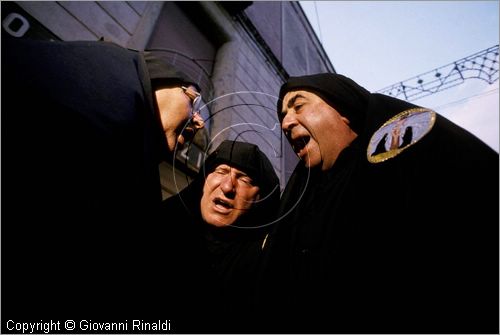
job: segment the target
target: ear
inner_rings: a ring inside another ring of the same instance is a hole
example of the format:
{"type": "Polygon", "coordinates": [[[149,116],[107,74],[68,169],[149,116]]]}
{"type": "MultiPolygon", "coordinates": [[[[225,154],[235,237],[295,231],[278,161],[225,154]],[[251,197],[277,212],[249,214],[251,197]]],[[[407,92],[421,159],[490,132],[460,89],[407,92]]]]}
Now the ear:
{"type": "Polygon", "coordinates": [[[343,122],[347,125],[351,124],[350,123],[349,119],[345,118],[347,117],[342,116],[340,117],[343,122]]]}

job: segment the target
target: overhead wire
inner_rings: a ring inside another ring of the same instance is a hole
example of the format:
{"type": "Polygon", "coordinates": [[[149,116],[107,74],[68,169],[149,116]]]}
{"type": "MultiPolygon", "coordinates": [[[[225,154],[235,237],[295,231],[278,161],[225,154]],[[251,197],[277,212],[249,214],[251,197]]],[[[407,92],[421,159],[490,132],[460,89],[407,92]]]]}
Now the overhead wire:
{"type": "Polygon", "coordinates": [[[494,93],[499,91],[499,88],[495,88],[495,89],[469,96],[469,97],[464,98],[454,101],[435,107],[432,108],[435,110],[444,109],[449,107],[449,106],[458,104],[463,103],[469,100],[480,98],[494,93]]]}
{"type": "Polygon", "coordinates": [[[316,15],[318,30],[319,34],[319,38],[322,45],[323,44],[322,35],[321,27],[318,13],[317,6],[317,1],[313,1],[316,15]]]}

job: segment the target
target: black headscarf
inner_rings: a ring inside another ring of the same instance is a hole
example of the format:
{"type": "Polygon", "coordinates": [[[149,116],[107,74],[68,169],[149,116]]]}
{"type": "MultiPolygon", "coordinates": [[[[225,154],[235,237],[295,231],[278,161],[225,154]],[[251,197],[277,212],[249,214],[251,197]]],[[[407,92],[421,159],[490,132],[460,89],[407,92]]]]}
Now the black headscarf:
{"type": "Polygon", "coordinates": [[[156,52],[152,51],[144,51],[143,54],[153,89],[168,87],[179,85],[187,85],[185,86],[193,85],[199,90],[201,89],[196,82],[184,72],[172,66],[156,52]]]}
{"type": "Polygon", "coordinates": [[[278,178],[269,160],[256,145],[234,141],[224,141],[209,155],[195,180],[178,194],[164,201],[160,223],[161,230],[154,237],[160,236],[157,243],[162,264],[168,264],[168,272],[162,276],[160,286],[167,287],[167,298],[161,299],[162,307],[168,309],[163,315],[172,315],[172,319],[176,320],[176,328],[189,333],[239,333],[243,329],[251,329],[253,292],[257,275],[256,267],[262,253],[262,245],[266,234],[271,227],[279,204],[280,191],[278,178]],[[202,219],[200,211],[200,202],[206,177],[220,164],[227,164],[243,171],[251,177],[260,188],[260,200],[233,225],[218,227],[207,224],[202,219]],[[204,322],[192,323],[193,317],[204,322]],[[183,318],[189,318],[183,325],[183,318]],[[174,215],[176,220],[170,220],[174,215]]]}
{"type": "Polygon", "coordinates": [[[290,91],[303,90],[311,92],[318,95],[326,102],[333,107],[343,116],[350,120],[350,128],[358,134],[360,134],[364,128],[366,115],[366,109],[369,103],[370,93],[351,79],[339,74],[329,73],[321,73],[312,75],[297,77],[290,77],[286,83],[280,89],[278,104],[278,116],[281,122],[281,111],[284,96],[290,91]]]}
{"type": "MultiPolygon", "coordinates": [[[[498,326],[498,154],[469,132],[436,113],[432,128],[403,151],[384,161],[372,164],[367,157],[369,139],[384,123],[399,114],[417,106],[405,101],[375,93],[371,94],[348,78],[335,74],[319,74],[289,79],[280,89],[280,99],[291,90],[306,90],[318,95],[349,120],[358,137],[340,153],[332,168],[326,171],[308,169],[301,161],[288,181],[281,199],[281,220],[267,239],[258,304],[266,309],[262,314],[268,332],[338,333],[497,333],[498,326]],[[285,315],[287,319],[278,319],[276,309],[285,315]]],[[[278,103],[278,116],[282,106],[281,99],[278,103]]]]}
{"type": "Polygon", "coordinates": [[[256,145],[244,142],[232,141],[226,140],[220,144],[218,148],[205,160],[205,175],[212,173],[219,164],[226,164],[235,167],[247,173],[255,182],[260,188],[261,199],[269,195],[273,197],[279,196],[279,181],[270,161],[260,150],[256,145]]]}
{"type": "Polygon", "coordinates": [[[225,140],[206,158],[205,162],[194,181],[185,189],[175,196],[173,201],[178,201],[182,202],[186,211],[192,216],[201,221],[200,204],[203,190],[203,186],[207,175],[214,171],[217,166],[221,164],[227,164],[237,168],[248,174],[255,182],[259,187],[260,200],[256,203],[249,213],[241,218],[245,223],[239,222],[237,227],[261,227],[273,222],[274,217],[269,217],[269,213],[274,212],[278,206],[280,193],[279,180],[270,161],[262,151],[256,145],[244,142],[225,140]]]}
{"type": "Polygon", "coordinates": [[[371,93],[351,79],[343,75],[334,73],[321,73],[319,74],[309,75],[297,77],[290,77],[281,87],[277,107],[278,117],[282,123],[282,105],[284,96],[290,91],[303,90],[313,93],[321,97],[324,101],[337,110],[339,114],[347,118],[350,122],[349,127],[359,136],[353,143],[362,147],[367,145],[369,140],[372,135],[382,124],[395,115],[405,110],[413,108],[420,107],[406,101],[375,93],[371,93]]]}

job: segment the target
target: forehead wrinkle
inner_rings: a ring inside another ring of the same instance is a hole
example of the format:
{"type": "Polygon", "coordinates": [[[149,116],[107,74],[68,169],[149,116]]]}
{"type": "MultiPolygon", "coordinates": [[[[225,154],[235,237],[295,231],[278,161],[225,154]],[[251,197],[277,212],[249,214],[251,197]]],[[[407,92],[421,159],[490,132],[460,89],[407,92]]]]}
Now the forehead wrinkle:
{"type": "Polygon", "coordinates": [[[244,177],[249,175],[244,171],[230,165],[226,164],[219,164],[215,170],[220,169],[229,172],[234,172],[237,178],[238,177],[244,177]]]}

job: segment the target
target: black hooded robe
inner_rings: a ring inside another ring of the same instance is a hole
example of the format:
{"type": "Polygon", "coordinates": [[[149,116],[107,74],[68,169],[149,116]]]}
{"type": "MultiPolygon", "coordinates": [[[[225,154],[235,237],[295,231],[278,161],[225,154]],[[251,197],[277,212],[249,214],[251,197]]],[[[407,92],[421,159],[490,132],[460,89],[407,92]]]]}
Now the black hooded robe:
{"type": "Polygon", "coordinates": [[[153,99],[152,83],[145,58],[139,53],[108,42],[70,42],[3,39],[2,47],[2,319],[27,320],[81,318],[106,320],[148,317],[146,310],[151,292],[147,293],[147,279],[150,272],[147,229],[151,216],[161,203],[161,194],[158,165],[166,150],[167,146],[153,99]]]}
{"type": "Polygon", "coordinates": [[[166,315],[170,315],[177,331],[195,333],[243,333],[256,331],[254,323],[256,316],[254,308],[257,266],[262,254],[262,245],[274,219],[279,203],[280,190],[278,177],[266,156],[253,144],[235,141],[224,141],[206,160],[197,177],[189,186],[176,195],[164,201],[157,236],[160,258],[165,266],[159,283],[166,293],[163,304],[166,315]],[[215,227],[204,222],[201,216],[200,205],[205,178],[221,164],[233,166],[247,173],[259,188],[262,201],[257,202],[250,211],[229,227],[215,227]],[[174,212],[177,219],[170,220],[174,212]]]}
{"type": "Polygon", "coordinates": [[[351,145],[342,151],[332,168],[325,172],[306,169],[302,163],[297,166],[282,196],[281,213],[287,213],[293,205],[298,204],[276,227],[268,239],[259,296],[260,305],[269,307],[260,322],[264,332],[334,333],[498,333],[498,245],[499,203],[498,154],[470,133],[438,115],[431,131],[399,155],[379,163],[370,163],[367,159],[367,148],[371,135],[391,117],[414,106],[406,102],[378,94],[371,94],[347,78],[333,74],[293,78],[282,87],[281,98],[290,90],[305,89],[317,94],[350,119],[352,127],[359,136],[351,145]]]}

